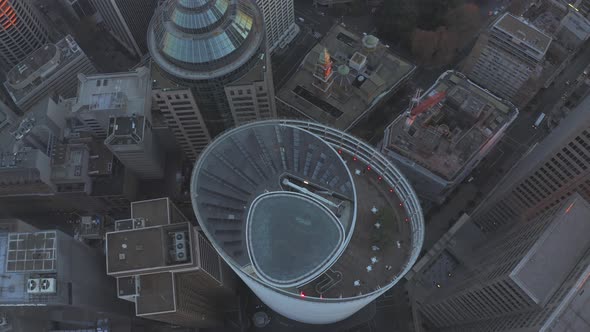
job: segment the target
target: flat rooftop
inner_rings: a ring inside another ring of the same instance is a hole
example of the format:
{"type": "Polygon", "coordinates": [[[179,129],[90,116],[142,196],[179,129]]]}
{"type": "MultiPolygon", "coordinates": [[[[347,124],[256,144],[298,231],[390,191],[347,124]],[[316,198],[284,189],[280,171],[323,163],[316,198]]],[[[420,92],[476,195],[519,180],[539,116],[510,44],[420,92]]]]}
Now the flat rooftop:
{"type": "Polygon", "coordinates": [[[533,301],[541,306],[545,305],[549,299],[571,272],[583,256],[590,248],[590,224],[589,220],[590,212],[590,204],[582,198],[578,193],[568,200],[552,216],[553,220],[550,225],[511,272],[510,276],[533,301]]]}
{"type": "Polygon", "coordinates": [[[532,24],[526,21],[525,19],[516,17],[509,13],[505,13],[501,18],[497,20],[493,27],[493,28],[498,29],[508,34],[513,38],[523,43],[536,50],[543,56],[551,44],[552,38],[537,28],[532,24]]]}
{"type": "Polygon", "coordinates": [[[80,56],[85,56],[82,50],[71,36],[69,35],[54,44],[46,44],[31,54],[25,59],[10,70],[7,75],[7,80],[4,85],[16,102],[22,99],[26,96],[33,90],[51,77],[54,73],[67,66],[80,56]]]}
{"type": "Polygon", "coordinates": [[[460,174],[463,169],[491,139],[514,120],[519,113],[513,105],[498,98],[466,79],[464,75],[457,72],[449,71],[440,76],[433,86],[423,94],[421,101],[423,103],[442,92],[446,93],[444,98],[417,116],[412,123],[409,119],[408,111],[401,114],[387,129],[388,134],[384,143],[384,148],[388,153],[392,152],[414,162],[447,181],[452,181],[460,174]]]}
{"type": "Polygon", "coordinates": [[[174,298],[174,274],[169,272],[165,272],[161,273],[140,275],[140,283],[141,285],[140,296],[136,297],[136,311],[137,315],[143,315],[152,314],[160,312],[172,311],[176,309],[174,298]]]}
{"type": "Polygon", "coordinates": [[[122,116],[120,117],[113,117],[109,119],[108,138],[105,140],[105,144],[112,145],[132,145],[141,143],[143,140],[145,121],[145,117],[141,116],[134,117],[126,116],[122,116]]]}
{"type": "Polygon", "coordinates": [[[85,111],[109,112],[118,115],[148,115],[151,105],[151,86],[150,71],[144,67],[140,67],[134,71],[117,73],[105,74],[87,75],[79,74],[79,79],[78,94],[76,102],[72,107],[72,112],[85,111]]]}
{"type": "Polygon", "coordinates": [[[395,54],[385,45],[374,38],[364,38],[336,24],[317,45],[308,53],[297,71],[281,89],[277,94],[279,99],[295,108],[307,117],[315,121],[343,130],[351,128],[362,116],[390,93],[405,82],[411,75],[415,69],[415,65],[395,54]],[[324,49],[329,53],[332,64],[331,88],[325,93],[316,86],[318,80],[315,75],[320,59],[324,60],[324,49]]]}
{"type": "MultiPolygon", "coordinates": [[[[161,268],[187,262],[181,262],[175,261],[173,255],[166,249],[173,245],[173,237],[176,233],[181,232],[185,233],[185,236],[189,236],[190,229],[188,223],[181,224],[141,228],[107,233],[107,273],[109,274],[161,268]]],[[[187,248],[187,252],[191,251],[187,248]]]]}

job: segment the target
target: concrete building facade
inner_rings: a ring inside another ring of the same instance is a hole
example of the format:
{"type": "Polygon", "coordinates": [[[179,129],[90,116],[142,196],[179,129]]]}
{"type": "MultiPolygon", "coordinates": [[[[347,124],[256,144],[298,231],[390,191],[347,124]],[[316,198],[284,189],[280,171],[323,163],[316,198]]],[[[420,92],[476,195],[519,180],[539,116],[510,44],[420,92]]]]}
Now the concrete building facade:
{"type": "Polygon", "coordinates": [[[55,44],[47,44],[30,54],[22,61],[11,69],[7,75],[7,80],[4,85],[15,103],[21,110],[26,111],[46,95],[59,96],[65,98],[70,98],[76,95],[78,83],[77,75],[81,73],[88,75],[96,73],[95,67],[75,41],[72,36],[69,35],[55,44]]]}
{"type": "Polygon", "coordinates": [[[49,35],[48,28],[40,17],[40,15],[33,6],[30,0],[5,0],[0,3],[0,68],[6,72],[23,60],[27,56],[49,42],[49,35]]]}
{"type": "Polygon", "coordinates": [[[200,152],[209,144],[211,137],[192,90],[186,87],[180,87],[161,76],[158,67],[152,67],[153,89],[153,108],[162,115],[166,124],[173,134],[178,145],[179,145],[185,156],[191,160],[195,160],[200,152]]]}
{"type": "Polygon", "coordinates": [[[425,293],[418,292],[414,294],[416,302],[429,324],[439,331],[479,331],[584,331],[590,327],[587,320],[590,314],[583,308],[589,297],[584,292],[590,269],[590,242],[585,235],[589,226],[587,222],[590,211],[590,204],[579,195],[575,195],[533,219],[516,223],[502,234],[478,245],[470,252],[464,252],[470,262],[452,271],[442,287],[433,287],[425,293]]]}
{"type": "Polygon", "coordinates": [[[164,170],[164,153],[156,140],[151,127],[152,85],[149,70],[143,66],[134,71],[121,73],[90,75],[79,75],[80,84],[75,102],[71,107],[69,116],[76,122],[77,131],[92,133],[96,137],[105,139],[104,143],[123,164],[136,173],[138,177],[149,179],[162,177],[164,170]]]}
{"type": "Polygon", "coordinates": [[[299,31],[299,27],[296,25],[295,21],[294,0],[256,0],[256,3],[262,12],[265,25],[265,30],[267,39],[268,51],[270,54],[278,48],[282,48],[292,41],[299,31]]]}
{"type": "Polygon", "coordinates": [[[590,106],[590,97],[587,97],[565,118],[553,132],[537,145],[514,167],[476,210],[472,214],[474,223],[481,227],[484,232],[494,232],[506,225],[516,218],[531,218],[543,213],[563,201],[576,192],[586,199],[590,201],[590,114],[587,110],[590,106]]]}
{"type": "Polygon", "coordinates": [[[131,206],[131,219],[119,220],[115,222],[115,231],[106,234],[106,248],[107,274],[117,278],[117,297],[135,303],[136,316],[182,326],[195,327],[213,327],[222,325],[224,318],[222,304],[227,305],[227,300],[231,300],[235,285],[233,273],[224,263],[208,241],[176,207],[167,197],[145,201],[133,202],[131,206]]]}
{"type": "Polygon", "coordinates": [[[138,57],[140,57],[147,53],[146,34],[151,19],[158,4],[158,0],[135,1],[121,0],[91,0],[93,5],[100,14],[106,27],[113,36],[117,40],[131,53],[138,57]]]}
{"type": "Polygon", "coordinates": [[[532,97],[545,83],[539,81],[542,73],[546,53],[553,39],[522,18],[517,18],[511,14],[507,13],[498,18],[488,30],[481,34],[465,63],[463,70],[471,80],[489,90],[494,94],[512,102],[519,107],[525,106],[532,97]]]}

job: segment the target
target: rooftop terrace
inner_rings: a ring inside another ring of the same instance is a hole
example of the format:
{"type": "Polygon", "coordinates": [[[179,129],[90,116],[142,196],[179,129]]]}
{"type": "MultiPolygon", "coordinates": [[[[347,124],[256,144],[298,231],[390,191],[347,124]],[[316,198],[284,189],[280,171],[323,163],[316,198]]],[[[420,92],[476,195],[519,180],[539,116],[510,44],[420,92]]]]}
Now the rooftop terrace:
{"type": "Polygon", "coordinates": [[[411,202],[413,194],[393,185],[371,159],[359,151],[357,155],[348,148],[343,140],[341,149],[315,135],[328,135],[326,127],[318,128],[318,133],[277,121],[267,121],[244,126],[223,134],[204,151],[195,168],[192,186],[193,205],[201,226],[220,254],[231,264],[257,280],[292,295],[320,299],[335,299],[355,297],[373,292],[395,283],[418,252],[421,230],[415,229],[422,217],[411,202]],[[261,212],[259,205],[271,202],[261,196],[277,200],[261,212]],[[281,212],[281,226],[276,225],[277,211],[281,212]],[[299,198],[309,201],[313,206],[302,206],[299,198]],[[324,212],[311,212],[318,209],[324,212]]]}
{"type": "Polygon", "coordinates": [[[518,113],[514,106],[496,97],[468,80],[460,73],[450,71],[443,74],[428,91],[423,94],[421,103],[442,92],[446,93],[444,99],[417,115],[413,121],[410,120],[409,110],[400,115],[387,129],[387,134],[385,138],[385,149],[391,151],[420,165],[438,176],[448,181],[453,181],[485,145],[492,140],[515,119],[518,113]]]}
{"type": "Polygon", "coordinates": [[[278,98],[312,120],[343,130],[349,129],[363,116],[391,92],[404,83],[411,75],[416,68],[413,64],[390,51],[388,47],[371,35],[363,37],[350,32],[340,25],[335,25],[326,35],[307,55],[300,66],[300,70],[285,84],[277,94],[278,98]],[[332,76],[328,81],[332,84],[326,93],[317,88],[317,65],[320,60],[325,61],[324,50],[327,50],[331,62],[332,76]]]}

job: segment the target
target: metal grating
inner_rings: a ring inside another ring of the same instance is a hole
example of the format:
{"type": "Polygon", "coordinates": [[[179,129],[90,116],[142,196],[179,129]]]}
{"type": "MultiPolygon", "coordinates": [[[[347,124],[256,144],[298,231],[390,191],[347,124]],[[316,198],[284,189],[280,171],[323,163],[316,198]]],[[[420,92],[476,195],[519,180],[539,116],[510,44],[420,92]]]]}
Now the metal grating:
{"type": "Polygon", "coordinates": [[[51,271],[55,271],[56,267],[56,231],[46,231],[48,232],[24,233],[13,233],[9,234],[6,262],[6,272],[51,271]]]}

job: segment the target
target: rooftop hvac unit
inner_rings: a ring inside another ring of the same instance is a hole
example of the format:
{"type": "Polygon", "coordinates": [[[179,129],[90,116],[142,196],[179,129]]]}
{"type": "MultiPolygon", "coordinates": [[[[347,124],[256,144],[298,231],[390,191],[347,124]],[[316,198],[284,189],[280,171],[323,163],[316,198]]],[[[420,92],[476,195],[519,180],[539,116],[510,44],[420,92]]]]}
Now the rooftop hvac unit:
{"type": "Polygon", "coordinates": [[[40,289],[41,279],[35,278],[31,278],[27,280],[27,286],[26,284],[28,294],[35,294],[40,292],[40,289]]]}
{"type": "Polygon", "coordinates": [[[56,293],[56,285],[57,283],[55,278],[42,278],[40,284],[40,293],[51,294],[56,293]]]}
{"type": "Polygon", "coordinates": [[[185,261],[187,260],[186,239],[184,232],[175,232],[174,234],[173,232],[174,239],[173,244],[174,242],[174,248],[175,260],[179,262],[185,261]]]}
{"type": "Polygon", "coordinates": [[[143,228],[145,227],[145,220],[143,219],[134,219],[133,223],[133,227],[134,229],[143,228]]]}

